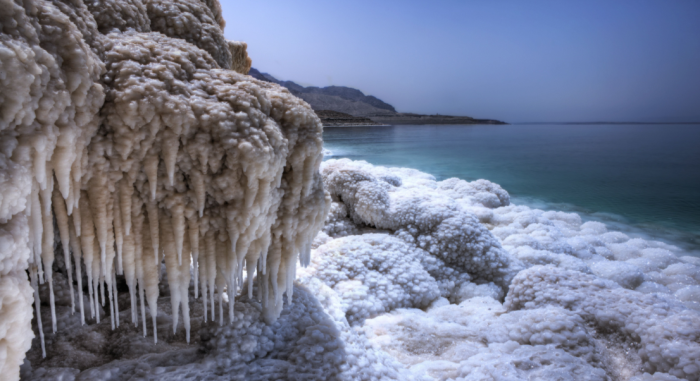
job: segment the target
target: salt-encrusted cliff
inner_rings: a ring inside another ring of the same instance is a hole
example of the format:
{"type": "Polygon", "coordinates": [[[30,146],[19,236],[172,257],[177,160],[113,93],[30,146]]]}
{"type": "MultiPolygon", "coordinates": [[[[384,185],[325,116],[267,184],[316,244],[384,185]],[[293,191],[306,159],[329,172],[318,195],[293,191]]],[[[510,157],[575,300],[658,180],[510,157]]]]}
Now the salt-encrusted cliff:
{"type": "MultiPolygon", "coordinates": [[[[218,1],[172,0],[1,0],[0,7],[0,207],[0,378],[15,379],[32,339],[32,299],[40,318],[39,285],[48,284],[51,321],[37,321],[57,331],[59,324],[55,314],[54,234],[60,237],[65,286],[70,288],[71,308],[84,319],[109,319],[113,328],[119,326],[117,276],[125,278],[131,300],[131,320],[146,327],[145,299],[155,326],[161,262],[164,258],[170,294],[174,330],[180,316],[189,335],[189,284],[194,276],[194,294],[210,301],[211,320],[215,317],[214,290],[221,296],[225,287],[231,301],[242,284],[244,269],[250,281],[257,270],[265,322],[272,322],[280,315],[284,294],[290,302],[297,257],[307,260],[311,241],[323,224],[328,202],[317,170],[322,157],[322,125],[309,106],[282,87],[245,76],[250,66],[245,44],[224,39],[223,22],[218,1]],[[82,297],[83,286],[89,291],[86,302],[82,297]],[[77,282],[77,294],[73,290],[73,277],[77,282]],[[143,309],[137,315],[137,300],[143,309]]],[[[221,323],[234,321],[234,310],[231,302],[226,313],[215,314],[221,323]]]]}

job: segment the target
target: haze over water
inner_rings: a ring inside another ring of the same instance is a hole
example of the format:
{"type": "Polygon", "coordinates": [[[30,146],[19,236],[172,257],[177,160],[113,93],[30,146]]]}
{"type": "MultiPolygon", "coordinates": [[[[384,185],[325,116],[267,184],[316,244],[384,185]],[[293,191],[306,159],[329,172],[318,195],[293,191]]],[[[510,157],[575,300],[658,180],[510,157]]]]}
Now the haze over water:
{"type": "Polygon", "coordinates": [[[543,124],[545,125],[416,126],[325,128],[324,135],[325,147],[332,152],[331,158],[346,157],[355,160],[364,160],[377,165],[415,168],[433,175],[440,180],[455,176],[470,181],[483,178],[499,184],[510,193],[513,204],[525,204],[542,209],[578,212],[585,219],[594,219],[607,223],[610,230],[621,230],[633,236],[647,236],[674,244],[700,255],[700,124],[686,125],[575,125],[543,124]]]}

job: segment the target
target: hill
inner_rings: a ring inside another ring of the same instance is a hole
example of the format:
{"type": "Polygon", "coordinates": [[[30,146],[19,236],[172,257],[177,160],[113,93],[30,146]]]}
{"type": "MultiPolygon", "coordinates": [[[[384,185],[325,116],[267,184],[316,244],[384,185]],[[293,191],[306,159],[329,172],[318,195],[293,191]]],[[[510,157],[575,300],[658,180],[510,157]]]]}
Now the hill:
{"type": "Polygon", "coordinates": [[[304,87],[292,81],[281,81],[269,74],[261,72],[255,68],[251,68],[248,74],[257,79],[275,83],[286,87],[290,92],[306,101],[315,110],[326,126],[357,125],[405,124],[506,124],[502,121],[487,119],[476,119],[465,116],[428,115],[397,112],[393,106],[373,96],[367,95],[356,89],[343,86],[313,87],[304,87]],[[346,114],[346,116],[330,115],[330,111],[346,114]],[[347,116],[360,117],[357,121],[347,116]],[[350,124],[342,123],[343,119],[350,124]],[[321,109],[326,114],[320,113],[321,109]]]}

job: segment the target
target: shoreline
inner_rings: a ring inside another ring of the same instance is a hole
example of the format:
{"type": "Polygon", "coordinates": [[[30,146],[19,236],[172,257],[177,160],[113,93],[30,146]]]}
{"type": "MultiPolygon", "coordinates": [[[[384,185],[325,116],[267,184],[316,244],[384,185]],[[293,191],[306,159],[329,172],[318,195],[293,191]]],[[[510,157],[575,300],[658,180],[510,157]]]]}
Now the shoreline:
{"type": "MultiPolygon", "coordinates": [[[[560,202],[553,202],[537,196],[515,196],[509,192],[511,205],[517,207],[525,207],[535,211],[574,214],[581,218],[582,222],[594,222],[603,224],[611,231],[623,233],[633,239],[640,239],[650,242],[659,242],[676,248],[688,256],[700,258],[700,251],[697,246],[686,240],[693,235],[692,230],[687,230],[657,224],[639,223],[629,220],[629,216],[610,212],[592,210],[574,203],[560,202]]],[[[432,177],[434,181],[439,182],[445,181],[451,178],[455,178],[469,182],[478,181],[473,179],[469,180],[459,177],[450,176],[444,177],[425,170],[399,165],[385,165],[372,163],[364,159],[354,159],[341,154],[334,154],[335,150],[324,147],[329,152],[324,154],[323,161],[347,159],[357,163],[365,163],[375,168],[386,169],[390,171],[401,171],[408,170],[432,177]]],[[[483,179],[500,187],[501,185],[488,179],[483,179]]]]}
{"type": "Polygon", "coordinates": [[[693,125],[700,124],[700,120],[699,122],[540,122],[542,123],[535,122],[515,123],[511,124],[518,125],[693,125]]]}
{"type": "Polygon", "coordinates": [[[457,126],[461,125],[470,126],[496,125],[498,124],[482,123],[445,123],[441,124],[437,123],[398,123],[396,124],[354,124],[332,125],[323,124],[323,128],[337,128],[360,127],[389,127],[412,126],[431,126],[429,125],[438,126],[457,126]]]}
{"type": "Polygon", "coordinates": [[[359,127],[405,125],[507,125],[508,123],[496,120],[488,119],[477,119],[465,116],[429,115],[406,113],[384,114],[376,114],[361,116],[356,116],[332,110],[314,110],[317,115],[320,119],[324,127],[359,127]]]}
{"type": "MultiPolygon", "coordinates": [[[[498,128],[469,128],[465,125],[457,127],[423,126],[401,126],[406,128],[367,129],[355,131],[329,128],[324,135],[324,146],[334,154],[324,159],[347,157],[356,160],[367,160],[372,164],[413,168],[429,173],[442,180],[451,177],[473,180],[483,178],[501,184],[519,198],[528,199],[528,204],[546,204],[546,210],[575,212],[606,224],[620,224],[628,227],[624,231],[644,232],[646,236],[681,247],[700,258],[700,230],[697,215],[693,216],[693,201],[697,195],[695,183],[679,177],[668,191],[675,196],[649,205],[643,203],[656,195],[654,189],[661,188],[656,180],[666,178],[669,170],[683,174],[681,170],[672,169],[674,157],[695,157],[692,147],[693,136],[698,136],[700,132],[691,126],[673,128],[675,138],[661,139],[671,133],[657,126],[639,126],[644,137],[631,142],[626,134],[618,134],[616,139],[630,142],[629,158],[636,159],[645,151],[653,158],[655,165],[646,170],[634,172],[634,161],[615,159],[613,153],[606,154],[601,148],[610,147],[606,133],[620,131],[634,133],[634,126],[591,127],[597,135],[580,153],[587,159],[604,157],[610,168],[634,174],[634,184],[640,185],[639,189],[623,180],[611,177],[609,169],[597,170],[586,161],[561,155],[567,155],[567,138],[584,134],[591,136],[585,125],[570,129],[553,127],[505,126],[498,128]],[[534,167],[530,169],[519,159],[533,157],[531,148],[514,148],[520,138],[533,132],[549,138],[540,141],[547,147],[544,154],[547,159],[539,159],[529,162],[534,167]],[[590,187],[572,175],[575,186],[557,179],[554,175],[563,173],[565,167],[578,164],[594,182],[605,181],[601,186],[590,187]],[[501,144],[495,151],[481,145],[480,141],[501,144]],[[550,174],[539,173],[536,168],[549,168],[550,174]],[[649,148],[653,142],[660,142],[663,148],[649,148]],[[666,152],[671,145],[679,147],[675,153],[666,152]],[[595,188],[594,196],[580,190],[595,188]],[[412,147],[420,147],[419,152],[405,151],[412,147]],[[629,192],[635,196],[631,198],[620,194],[629,192]],[[470,161],[474,165],[463,164],[459,161],[470,161]],[[531,180],[529,174],[542,181],[531,180]],[[365,142],[368,147],[358,146],[365,142]],[[508,146],[508,152],[501,153],[508,146]]],[[[697,166],[689,164],[693,171],[697,166]]]]}
{"type": "Polygon", "coordinates": [[[385,124],[323,124],[324,129],[325,128],[342,128],[361,127],[390,127],[393,125],[385,124]]]}

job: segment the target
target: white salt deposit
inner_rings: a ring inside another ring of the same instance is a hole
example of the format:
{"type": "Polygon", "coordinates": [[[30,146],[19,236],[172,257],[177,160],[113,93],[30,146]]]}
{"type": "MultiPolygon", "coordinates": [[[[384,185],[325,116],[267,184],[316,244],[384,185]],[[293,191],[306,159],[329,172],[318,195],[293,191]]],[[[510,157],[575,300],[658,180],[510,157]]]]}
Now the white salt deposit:
{"type": "MultiPolygon", "coordinates": [[[[329,203],[317,171],[322,157],[321,123],[307,104],[291,95],[286,89],[226,69],[234,68],[246,72],[251,67],[243,43],[225,41],[218,1],[186,0],[163,2],[154,0],[64,2],[3,0],[0,4],[2,33],[0,40],[0,139],[2,143],[0,179],[0,217],[3,246],[0,262],[3,288],[14,288],[1,296],[0,373],[14,379],[31,340],[28,269],[33,280],[49,286],[48,299],[52,334],[57,331],[57,286],[54,276],[54,214],[64,256],[62,260],[71,311],[76,310],[72,274],[82,283],[82,268],[85,264],[91,318],[99,322],[106,306],[112,330],[120,326],[117,275],[124,276],[129,290],[132,321],[136,323],[137,294],[147,299],[153,322],[157,320],[161,260],[165,259],[171,303],[172,329],[176,331],[180,314],[189,340],[189,288],[192,263],[199,264],[199,235],[210,234],[219,250],[205,276],[219,281],[218,293],[220,300],[225,287],[231,302],[242,284],[244,267],[250,275],[260,272],[263,314],[268,324],[276,320],[282,309],[284,294],[290,303],[296,258],[307,255],[310,242],[322,226],[329,203]]],[[[78,309],[83,320],[85,304],[79,294],[78,309]]],[[[228,322],[234,322],[233,302],[228,307],[228,322]]],[[[37,287],[34,297],[38,313],[41,300],[37,287]]]]}
{"type": "Polygon", "coordinates": [[[538,210],[509,204],[508,194],[497,185],[481,180],[470,183],[452,178],[438,183],[431,176],[406,169],[377,167],[345,159],[327,161],[321,168],[334,202],[310,268],[301,276],[318,278],[332,288],[341,299],[348,321],[360,326],[371,342],[399,361],[417,377],[463,380],[506,379],[700,379],[700,318],[698,307],[698,264],[692,256],[684,261],[681,250],[663,243],[630,238],[621,233],[609,232],[602,223],[581,221],[579,215],[538,210]],[[452,254],[475,255],[455,244],[446,247],[440,240],[452,243],[452,235],[432,233],[435,226],[462,213],[475,216],[484,230],[479,231],[492,250],[501,250],[502,256],[487,257],[486,263],[496,260],[492,268],[501,268],[495,276],[452,259],[452,254]],[[439,259],[443,274],[450,270],[469,275],[449,293],[424,257],[439,259]],[[425,288],[415,288],[415,293],[405,292],[404,279],[420,279],[425,288]],[[501,274],[517,274],[506,290],[497,286],[505,279],[501,274]],[[381,258],[392,255],[378,266],[368,258],[381,258]],[[398,223],[386,223],[398,214],[398,223]],[[429,213],[420,211],[424,205],[431,209],[429,213]],[[377,235],[377,228],[388,230],[377,235]],[[400,240],[405,247],[397,251],[400,240]],[[419,296],[421,303],[410,302],[419,296]]]}
{"type": "MultiPolygon", "coordinates": [[[[109,322],[81,326],[78,320],[60,327],[56,336],[45,326],[46,337],[53,337],[43,361],[38,346],[31,350],[22,371],[25,376],[44,380],[59,374],[68,379],[167,379],[193,377],[223,379],[458,380],[574,379],[579,380],[698,380],[700,376],[700,315],[698,303],[697,261],[666,244],[630,238],[591,221],[584,224],[576,214],[543,211],[509,204],[507,193],[495,184],[481,181],[470,183],[454,179],[439,183],[429,175],[412,170],[375,167],[363,162],[332,160],[322,165],[322,173],[333,199],[324,230],[315,237],[308,268],[299,268],[294,298],[289,304],[286,298],[278,320],[267,323],[259,282],[243,281],[239,296],[220,293],[225,282],[219,275],[214,283],[200,281],[203,303],[190,304],[190,347],[185,330],[172,331],[178,315],[171,312],[186,299],[179,286],[160,287],[160,298],[153,302],[161,339],[157,345],[140,336],[138,328],[112,331],[109,322]],[[455,215],[463,222],[468,213],[478,217],[480,239],[499,252],[498,272],[480,272],[452,258],[459,253],[478,256],[485,251],[469,251],[456,244],[442,245],[439,240],[454,242],[453,236],[418,230],[423,226],[438,226],[455,215]],[[413,199],[421,192],[424,198],[412,211],[429,204],[433,211],[396,213],[401,216],[393,229],[385,227],[394,200],[413,199]],[[367,192],[387,203],[377,227],[362,218],[377,199],[365,199],[362,192],[379,188],[386,192],[367,192]],[[220,325],[223,311],[233,308],[233,323],[220,325]],[[83,357],[57,353],[56,346],[69,353],[90,353],[83,357]],[[216,287],[213,300],[206,301],[211,283],[216,287]],[[343,189],[330,182],[343,178],[343,189]],[[445,247],[446,253],[429,250],[434,247],[445,247]],[[515,274],[510,281],[501,274],[515,274]]],[[[205,233],[200,242],[200,257],[224,255],[229,244],[205,233]]],[[[162,240],[167,255],[165,277],[183,269],[177,262],[176,238],[162,240]]],[[[59,321],[70,320],[68,293],[55,288],[59,321]]],[[[174,237],[171,219],[161,219],[161,236],[174,237]]],[[[56,257],[60,269],[54,281],[64,283],[62,257],[56,257]]],[[[120,307],[123,318],[131,314],[126,298],[120,307]]],[[[144,246],[150,248],[148,229],[142,227],[144,246]]],[[[200,261],[200,274],[207,274],[207,260],[200,261]]],[[[187,294],[194,296],[193,277],[187,294]]],[[[190,241],[184,236],[183,253],[190,241]]],[[[41,310],[47,320],[51,312],[41,310]]]]}
{"type": "Polygon", "coordinates": [[[378,167],[345,159],[322,162],[322,125],[309,106],[283,88],[242,75],[251,67],[244,43],[224,40],[220,6],[216,0],[54,0],[0,0],[0,326],[0,379],[28,379],[99,380],[139,379],[478,380],[556,379],[607,380],[700,380],[700,260],[664,243],[629,237],[598,222],[583,222],[578,215],[512,205],[507,191],[489,181],[437,180],[413,169],[378,167]]]}

